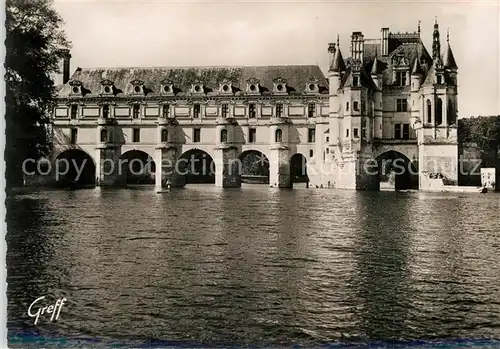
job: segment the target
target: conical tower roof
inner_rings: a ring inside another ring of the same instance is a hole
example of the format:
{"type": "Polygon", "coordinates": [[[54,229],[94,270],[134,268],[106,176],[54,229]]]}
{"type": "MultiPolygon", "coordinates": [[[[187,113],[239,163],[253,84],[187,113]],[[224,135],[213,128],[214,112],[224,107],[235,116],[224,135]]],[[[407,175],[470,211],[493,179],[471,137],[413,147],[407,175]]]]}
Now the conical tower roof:
{"type": "Polygon", "coordinates": [[[341,53],[338,36],[337,38],[337,45],[333,59],[330,65],[329,70],[335,72],[342,72],[346,70],[346,68],[344,60],[341,53]]]}
{"type": "Polygon", "coordinates": [[[419,62],[419,58],[417,57],[416,56],[413,67],[411,74],[414,75],[416,75],[423,74],[423,70],[419,62]]]}
{"type": "Polygon", "coordinates": [[[443,63],[445,68],[454,70],[458,69],[455,59],[450,46],[449,43],[448,43],[444,53],[443,63]]]}
{"type": "Polygon", "coordinates": [[[378,61],[376,57],[375,58],[373,64],[372,63],[371,75],[377,75],[378,73],[378,61]]]}

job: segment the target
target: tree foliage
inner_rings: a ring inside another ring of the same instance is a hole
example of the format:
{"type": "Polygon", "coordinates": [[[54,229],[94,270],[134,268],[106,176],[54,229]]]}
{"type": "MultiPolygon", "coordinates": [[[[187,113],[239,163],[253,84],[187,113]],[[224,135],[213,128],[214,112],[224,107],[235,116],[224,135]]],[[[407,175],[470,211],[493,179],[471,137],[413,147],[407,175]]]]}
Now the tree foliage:
{"type": "Polygon", "coordinates": [[[56,91],[52,77],[59,72],[59,63],[69,48],[69,44],[61,27],[63,22],[59,14],[55,11],[51,0],[6,0],[6,38],[5,42],[6,50],[5,65],[6,101],[6,147],[5,151],[7,186],[16,185],[22,180],[22,172],[21,163],[28,158],[36,159],[49,152],[49,139],[47,131],[54,105],[54,99],[56,91]]]}
{"type": "Polygon", "coordinates": [[[458,141],[461,143],[475,143],[480,151],[483,153],[490,152],[496,152],[500,144],[500,114],[499,116],[475,117],[460,119],[458,127],[458,141]]]}

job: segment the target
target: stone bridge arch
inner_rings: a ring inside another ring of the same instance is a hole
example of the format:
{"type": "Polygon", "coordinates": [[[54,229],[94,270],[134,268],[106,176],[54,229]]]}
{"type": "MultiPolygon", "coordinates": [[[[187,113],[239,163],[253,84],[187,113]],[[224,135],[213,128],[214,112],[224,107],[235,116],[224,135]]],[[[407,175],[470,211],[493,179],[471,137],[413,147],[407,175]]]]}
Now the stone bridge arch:
{"type": "Polygon", "coordinates": [[[270,161],[269,156],[261,149],[251,148],[247,148],[240,152],[237,159],[239,161],[241,181],[244,183],[261,184],[269,184],[270,166],[270,161]]]}
{"type": "Polygon", "coordinates": [[[155,180],[156,164],[152,155],[141,149],[134,148],[128,150],[122,151],[118,162],[120,171],[118,175],[122,180],[123,184],[155,184],[155,180]]]}
{"type": "Polygon", "coordinates": [[[377,163],[377,175],[381,190],[397,190],[418,189],[418,162],[413,160],[398,150],[391,149],[381,153],[375,158],[377,163]]]}
{"type": "Polygon", "coordinates": [[[184,178],[183,184],[198,183],[215,183],[215,175],[216,165],[213,150],[212,152],[206,147],[183,147],[182,152],[176,160],[175,169],[177,175],[184,178]]]}
{"type": "Polygon", "coordinates": [[[93,156],[87,151],[78,147],[69,147],[65,149],[61,148],[52,154],[51,169],[51,173],[57,184],[65,186],[68,185],[96,185],[97,164],[93,156]]]}

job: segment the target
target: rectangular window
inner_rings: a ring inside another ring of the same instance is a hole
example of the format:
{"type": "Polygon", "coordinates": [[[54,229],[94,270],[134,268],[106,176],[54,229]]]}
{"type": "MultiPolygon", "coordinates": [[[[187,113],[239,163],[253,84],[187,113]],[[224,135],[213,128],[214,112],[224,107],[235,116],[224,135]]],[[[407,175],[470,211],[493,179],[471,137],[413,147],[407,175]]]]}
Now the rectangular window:
{"type": "Polygon", "coordinates": [[[308,142],[311,143],[315,142],[315,129],[309,128],[308,131],[308,142]]]}
{"type": "Polygon", "coordinates": [[[276,117],[282,117],[283,115],[283,104],[276,104],[276,117]]]}
{"type": "Polygon", "coordinates": [[[105,118],[105,119],[109,117],[109,105],[105,104],[104,106],[103,104],[103,118],[105,118]]]}
{"type": "Polygon", "coordinates": [[[346,111],[349,111],[349,102],[347,102],[346,105],[346,111]]]}
{"type": "Polygon", "coordinates": [[[249,131],[249,143],[255,143],[256,141],[256,129],[254,128],[250,128],[249,131]]]}
{"type": "Polygon", "coordinates": [[[194,104],[193,109],[193,117],[195,118],[199,118],[200,116],[201,110],[201,108],[200,104],[194,104]]]}
{"type": "Polygon", "coordinates": [[[437,84],[441,84],[442,83],[442,79],[441,75],[438,75],[437,78],[437,84]]]}
{"type": "Polygon", "coordinates": [[[354,111],[359,111],[359,103],[356,101],[353,102],[353,107],[354,111]]]}
{"type": "Polygon", "coordinates": [[[326,137],[326,142],[329,142],[329,137],[326,137]]]}
{"type": "Polygon", "coordinates": [[[162,108],[162,112],[163,118],[168,118],[170,111],[170,105],[168,104],[164,104],[162,108]]]}
{"type": "Polygon", "coordinates": [[[397,99],[397,112],[406,112],[408,111],[407,104],[407,100],[405,99],[397,99]]]}
{"type": "Polygon", "coordinates": [[[311,118],[315,116],[315,110],[316,105],[314,103],[310,103],[309,105],[308,103],[308,117],[311,118]]]}
{"type": "Polygon", "coordinates": [[[359,85],[359,80],[358,76],[353,76],[353,87],[355,87],[359,85]]]}
{"type": "Polygon", "coordinates": [[[71,144],[75,144],[77,143],[77,139],[78,129],[71,129],[71,144]]]}
{"type": "Polygon", "coordinates": [[[140,142],[140,129],[138,128],[134,128],[133,131],[133,142],[140,142]]]}
{"type": "Polygon", "coordinates": [[[136,104],[134,105],[133,106],[133,118],[135,119],[139,118],[140,106],[141,105],[136,104]]]}
{"type": "Polygon", "coordinates": [[[256,116],[256,109],[255,104],[251,103],[253,104],[249,104],[249,118],[255,118],[256,116]]]}
{"type": "Polygon", "coordinates": [[[402,71],[404,72],[396,72],[396,85],[399,86],[406,86],[406,72],[402,71]]]}
{"type": "Polygon", "coordinates": [[[223,118],[227,118],[228,116],[228,105],[226,104],[222,104],[221,114],[223,118]]]}
{"type": "Polygon", "coordinates": [[[198,143],[201,141],[201,129],[199,128],[194,128],[193,131],[193,142],[198,143]]]}
{"type": "Polygon", "coordinates": [[[395,124],[394,127],[394,138],[397,139],[401,139],[401,124],[395,124]]]}
{"type": "Polygon", "coordinates": [[[358,128],[354,128],[353,131],[353,135],[355,138],[359,137],[358,128]]]}
{"type": "Polygon", "coordinates": [[[403,123],[403,139],[409,139],[410,137],[410,125],[405,123],[404,125],[403,123]]]}
{"type": "Polygon", "coordinates": [[[77,117],[77,113],[78,109],[77,105],[71,105],[71,119],[76,119],[77,117]]]}
{"type": "Polygon", "coordinates": [[[349,137],[349,129],[346,129],[346,137],[349,137]]]}

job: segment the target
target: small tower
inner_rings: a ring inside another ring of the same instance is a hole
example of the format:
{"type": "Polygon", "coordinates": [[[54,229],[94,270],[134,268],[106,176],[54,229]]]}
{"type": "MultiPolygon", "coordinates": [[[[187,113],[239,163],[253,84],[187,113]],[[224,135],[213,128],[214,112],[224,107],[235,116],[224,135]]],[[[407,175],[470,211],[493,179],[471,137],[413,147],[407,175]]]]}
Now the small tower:
{"type": "Polygon", "coordinates": [[[443,62],[444,72],[446,79],[447,90],[446,95],[446,114],[446,126],[456,126],[457,116],[457,93],[458,95],[457,83],[458,67],[455,60],[454,56],[449,43],[449,30],[447,36],[447,43],[446,48],[444,52],[443,58],[443,62]]]}
{"type": "Polygon", "coordinates": [[[381,72],[380,65],[377,58],[377,51],[372,65],[371,72],[371,77],[377,87],[377,88],[374,92],[373,102],[374,122],[374,130],[373,134],[375,138],[383,139],[383,126],[382,103],[382,76],[381,72]]]}
{"type": "Polygon", "coordinates": [[[420,64],[419,59],[419,54],[415,59],[411,73],[411,87],[410,91],[411,99],[411,124],[415,131],[420,127],[422,122],[421,115],[422,104],[420,98],[420,88],[423,81],[423,76],[424,72],[420,64]]]}
{"type": "Polygon", "coordinates": [[[449,79],[451,83],[455,86],[457,85],[457,73],[458,67],[455,60],[452,50],[449,43],[449,30],[447,33],[447,43],[443,58],[443,65],[445,69],[445,71],[451,79],[449,79]]]}
{"type": "Polygon", "coordinates": [[[437,18],[436,18],[434,26],[433,37],[432,52],[432,56],[433,60],[436,60],[440,55],[441,50],[440,47],[440,39],[439,26],[437,22],[437,18]]]}
{"type": "Polygon", "coordinates": [[[342,76],[346,69],[345,63],[339,45],[339,38],[337,35],[337,44],[330,44],[329,49],[330,53],[333,53],[329,69],[329,86],[330,98],[329,102],[330,110],[330,130],[331,134],[330,141],[330,145],[338,145],[340,140],[339,127],[339,123],[338,119],[341,117],[339,99],[340,99],[339,92],[342,76]]]}

